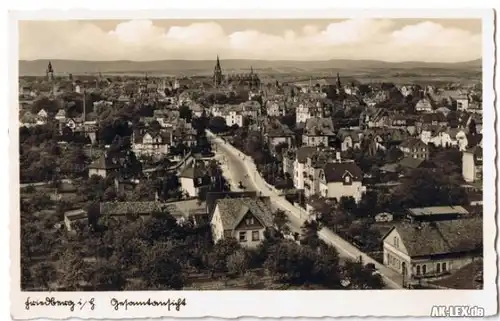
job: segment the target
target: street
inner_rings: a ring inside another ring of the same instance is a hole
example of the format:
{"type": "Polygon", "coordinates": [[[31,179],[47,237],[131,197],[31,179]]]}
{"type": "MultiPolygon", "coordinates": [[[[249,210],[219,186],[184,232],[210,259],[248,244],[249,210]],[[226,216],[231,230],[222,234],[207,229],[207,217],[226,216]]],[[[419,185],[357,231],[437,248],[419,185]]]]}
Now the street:
{"type": "MultiPolygon", "coordinates": [[[[243,160],[234,149],[233,147],[211,133],[206,133],[217,146],[217,154],[221,155],[226,164],[223,167],[224,174],[236,183],[242,181],[247,190],[261,191],[263,196],[267,196],[271,197],[272,210],[282,209],[288,216],[292,232],[300,232],[300,228],[305,220],[301,210],[293,205],[283,198],[279,196],[265,184],[255,170],[251,172],[248,165],[251,160],[243,160]]],[[[364,263],[373,263],[381,274],[388,288],[397,289],[401,289],[402,279],[401,275],[374,260],[348,242],[344,240],[327,228],[323,228],[318,232],[319,238],[337,248],[341,257],[357,260],[361,255],[364,263]]]]}

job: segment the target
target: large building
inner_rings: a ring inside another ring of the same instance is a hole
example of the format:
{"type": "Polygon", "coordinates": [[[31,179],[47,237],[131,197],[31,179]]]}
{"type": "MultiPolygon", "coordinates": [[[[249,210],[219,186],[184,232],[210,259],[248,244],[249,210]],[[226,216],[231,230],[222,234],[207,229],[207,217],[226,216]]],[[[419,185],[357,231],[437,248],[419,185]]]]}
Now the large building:
{"type": "Polygon", "coordinates": [[[216,64],[214,70],[213,79],[214,87],[219,87],[223,85],[229,86],[235,89],[244,89],[249,90],[253,89],[260,88],[261,82],[259,76],[254,72],[252,66],[249,73],[238,74],[223,76],[222,69],[220,63],[219,56],[217,56],[216,64]]]}

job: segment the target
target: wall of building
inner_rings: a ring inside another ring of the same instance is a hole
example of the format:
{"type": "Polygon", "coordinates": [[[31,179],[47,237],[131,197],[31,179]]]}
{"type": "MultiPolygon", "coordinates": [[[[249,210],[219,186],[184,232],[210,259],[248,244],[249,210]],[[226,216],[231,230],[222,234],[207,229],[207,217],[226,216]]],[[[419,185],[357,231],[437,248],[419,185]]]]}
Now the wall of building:
{"type": "Polygon", "coordinates": [[[462,171],[463,177],[466,182],[474,182],[476,178],[475,171],[475,167],[474,156],[472,153],[464,152],[462,156],[462,171]]]}
{"type": "Polygon", "coordinates": [[[195,188],[193,179],[184,177],[181,177],[180,180],[181,186],[184,191],[190,196],[188,197],[196,197],[197,195],[197,189],[195,188]]]}
{"type": "Polygon", "coordinates": [[[342,196],[349,197],[353,197],[357,203],[361,200],[362,196],[366,189],[362,184],[363,183],[354,181],[349,185],[345,185],[341,182],[333,182],[326,184],[322,182],[320,185],[320,192],[322,196],[329,198],[335,198],[339,201],[342,196]]]}

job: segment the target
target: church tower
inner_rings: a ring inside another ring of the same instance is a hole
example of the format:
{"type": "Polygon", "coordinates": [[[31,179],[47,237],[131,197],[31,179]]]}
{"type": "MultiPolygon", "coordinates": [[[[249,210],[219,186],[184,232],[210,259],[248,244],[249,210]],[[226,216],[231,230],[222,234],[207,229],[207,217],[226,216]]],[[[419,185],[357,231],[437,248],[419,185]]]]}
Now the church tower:
{"type": "Polygon", "coordinates": [[[214,73],[213,78],[214,86],[219,86],[222,84],[223,78],[222,72],[219,59],[219,57],[217,54],[217,59],[215,68],[214,69],[214,73]]]}
{"type": "Polygon", "coordinates": [[[337,73],[336,88],[337,86],[336,90],[337,94],[339,94],[343,91],[342,88],[341,82],[340,79],[339,73],[337,73]]]}
{"type": "Polygon", "coordinates": [[[52,65],[50,61],[49,62],[46,70],[46,74],[47,80],[52,81],[54,80],[54,73],[52,65]]]}

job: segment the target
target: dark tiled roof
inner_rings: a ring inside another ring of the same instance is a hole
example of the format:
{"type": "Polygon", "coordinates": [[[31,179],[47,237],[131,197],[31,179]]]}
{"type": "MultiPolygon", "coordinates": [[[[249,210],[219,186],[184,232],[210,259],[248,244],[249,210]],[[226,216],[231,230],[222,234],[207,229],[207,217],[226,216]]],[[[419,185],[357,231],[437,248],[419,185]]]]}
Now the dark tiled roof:
{"type": "Polygon", "coordinates": [[[424,161],[425,160],[417,158],[410,157],[406,157],[400,160],[399,165],[405,168],[408,168],[415,169],[420,167],[424,161]]]}
{"type": "Polygon", "coordinates": [[[118,164],[114,164],[111,158],[107,157],[103,154],[91,164],[89,166],[90,169],[116,169],[122,167],[118,164]]]}
{"type": "Polygon", "coordinates": [[[297,156],[296,156],[299,163],[305,163],[307,159],[308,156],[312,155],[312,153],[317,149],[314,147],[305,146],[300,148],[297,151],[297,156]]]}
{"type": "Polygon", "coordinates": [[[270,208],[260,200],[252,198],[226,198],[217,200],[217,207],[219,208],[222,224],[224,230],[233,230],[236,226],[243,218],[245,214],[249,211],[254,215],[257,220],[259,220],[264,227],[269,227],[273,225],[272,213],[270,208]]]}
{"type": "Polygon", "coordinates": [[[351,173],[353,181],[361,181],[363,176],[361,169],[353,162],[344,162],[340,163],[327,163],[324,168],[325,178],[327,183],[334,182],[339,182],[343,181],[343,178],[346,173],[351,173]]]}
{"type": "Polygon", "coordinates": [[[100,203],[100,215],[122,215],[131,214],[148,215],[155,212],[161,212],[165,209],[165,204],[163,203],[152,201],[147,201],[143,202],[104,202],[100,203]]]}
{"type": "Polygon", "coordinates": [[[428,146],[419,139],[415,138],[411,138],[407,140],[406,140],[401,143],[400,147],[417,148],[428,148],[426,147],[428,146]]]}
{"type": "MultiPolygon", "coordinates": [[[[479,147],[480,146],[476,146],[482,141],[483,135],[481,134],[474,134],[476,135],[466,134],[467,138],[468,146],[471,147],[475,147],[475,146],[479,147]]],[[[482,153],[482,150],[481,151],[482,153]]]]}
{"type": "Polygon", "coordinates": [[[411,257],[464,252],[474,251],[481,249],[483,240],[483,222],[481,217],[475,217],[473,218],[461,219],[421,223],[420,224],[402,223],[394,227],[402,238],[405,247],[411,257]]]}

